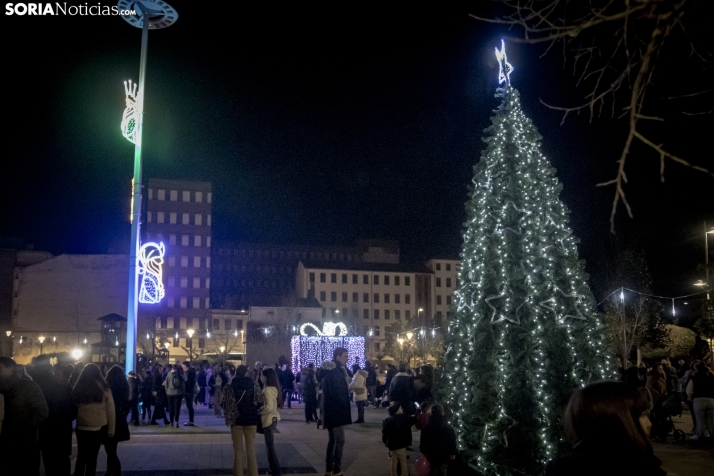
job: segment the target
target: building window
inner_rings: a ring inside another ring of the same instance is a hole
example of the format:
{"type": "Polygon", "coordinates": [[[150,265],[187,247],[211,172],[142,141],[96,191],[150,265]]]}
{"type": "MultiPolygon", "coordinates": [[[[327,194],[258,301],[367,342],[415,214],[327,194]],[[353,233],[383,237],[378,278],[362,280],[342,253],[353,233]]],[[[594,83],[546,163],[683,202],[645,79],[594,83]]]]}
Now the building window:
{"type": "Polygon", "coordinates": [[[363,293],[363,301],[364,303],[368,303],[369,301],[369,293],[363,293]]]}
{"type": "Polygon", "coordinates": [[[331,302],[336,302],[337,300],[337,293],[333,291],[332,293],[331,291],[331,302]]]}
{"type": "Polygon", "coordinates": [[[172,224],[176,224],[177,222],[177,213],[173,212],[172,211],[169,215],[169,223],[172,224]]]}
{"type": "Polygon", "coordinates": [[[212,203],[212,192],[207,192],[207,203],[212,203]]]}
{"type": "Polygon", "coordinates": [[[326,283],[326,273],[320,273],[320,282],[322,283],[326,283]]]}
{"type": "Polygon", "coordinates": [[[149,211],[147,213],[147,222],[150,223],[152,222],[153,212],[149,211]]]}
{"type": "Polygon", "coordinates": [[[206,289],[210,289],[210,277],[206,277],[208,278],[205,278],[205,287],[206,289]]]}
{"type": "Polygon", "coordinates": [[[394,284],[395,286],[399,286],[400,284],[400,276],[394,276],[394,284]]]}
{"type": "Polygon", "coordinates": [[[438,277],[436,279],[436,287],[441,287],[441,279],[442,278],[438,277]]]}
{"type": "Polygon", "coordinates": [[[210,268],[211,257],[210,256],[205,258],[206,268],[210,268]]]}
{"type": "Polygon", "coordinates": [[[189,246],[189,236],[187,235],[182,235],[181,240],[181,245],[184,246],[189,246]]]}
{"type": "Polygon", "coordinates": [[[437,321],[440,321],[442,318],[442,313],[441,311],[437,311],[436,313],[436,317],[437,321]]]}
{"type": "Polygon", "coordinates": [[[309,281],[310,283],[314,283],[315,281],[315,274],[314,272],[310,272],[309,275],[309,281]]]}
{"type": "Polygon", "coordinates": [[[175,307],[175,301],[173,297],[169,298],[168,297],[167,305],[170,309],[171,308],[175,307]]]}
{"type": "Polygon", "coordinates": [[[232,325],[231,319],[224,319],[224,329],[226,330],[230,330],[232,325]]]}
{"type": "Polygon", "coordinates": [[[405,319],[408,320],[411,318],[411,311],[409,310],[405,310],[405,319]]]}
{"type": "Polygon", "coordinates": [[[194,277],[193,280],[193,288],[196,289],[200,289],[200,277],[194,277]]]}
{"type": "Polygon", "coordinates": [[[170,201],[177,201],[178,199],[178,191],[176,190],[170,190],[170,201]]]}
{"type": "Polygon", "coordinates": [[[357,303],[358,301],[358,294],[357,292],[353,292],[352,295],[352,301],[353,303],[357,303]]]}
{"type": "Polygon", "coordinates": [[[157,212],[157,223],[164,223],[165,221],[165,213],[163,212],[157,212]]]}
{"type": "Polygon", "coordinates": [[[384,285],[389,285],[390,283],[390,277],[389,275],[385,275],[384,278],[384,285]]]}
{"type": "Polygon", "coordinates": [[[394,297],[394,303],[396,304],[400,304],[401,297],[400,294],[395,294],[394,297]]]}
{"type": "Polygon", "coordinates": [[[363,312],[363,318],[365,319],[369,319],[369,311],[368,309],[364,309],[363,312]]]}
{"type": "Polygon", "coordinates": [[[190,202],[190,191],[183,191],[182,194],[182,201],[185,202],[190,202]]]}
{"type": "Polygon", "coordinates": [[[337,283],[336,273],[331,273],[331,283],[337,283]]]}
{"type": "Polygon", "coordinates": [[[180,307],[183,308],[187,308],[187,297],[181,297],[180,300],[180,307]]]}
{"type": "Polygon", "coordinates": [[[181,256],[181,267],[188,267],[188,256],[181,256]]]}
{"type": "Polygon", "coordinates": [[[198,347],[202,349],[205,348],[205,338],[199,338],[198,341],[198,347]]]}
{"type": "Polygon", "coordinates": [[[446,303],[447,305],[451,305],[452,303],[452,296],[448,295],[450,296],[446,296],[446,303]]]}
{"type": "Polygon", "coordinates": [[[199,226],[202,225],[202,215],[200,214],[195,214],[194,217],[194,224],[199,226]]]}
{"type": "Polygon", "coordinates": [[[405,294],[405,304],[409,304],[411,303],[411,299],[410,294],[405,294]]]}
{"type": "Polygon", "coordinates": [[[394,312],[394,316],[395,320],[400,320],[400,310],[395,310],[394,312]]]}
{"type": "Polygon", "coordinates": [[[380,352],[380,342],[375,342],[374,345],[374,351],[376,352],[380,352]]]}
{"type": "Polygon", "coordinates": [[[192,303],[193,307],[193,308],[197,309],[200,308],[200,298],[198,297],[193,297],[192,303]]]}
{"type": "Polygon", "coordinates": [[[331,308],[330,310],[330,314],[331,318],[336,318],[338,313],[337,309],[335,308],[331,308]]]}
{"type": "Polygon", "coordinates": [[[352,274],[352,284],[358,284],[358,275],[356,274],[352,274]]]}
{"type": "Polygon", "coordinates": [[[441,295],[437,295],[436,298],[436,303],[437,305],[441,305],[442,303],[442,297],[441,295]]]}
{"type": "Polygon", "coordinates": [[[194,238],[194,247],[200,247],[202,242],[201,235],[195,235],[194,238]]]}
{"type": "Polygon", "coordinates": [[[169,241],[170,245],[176,245],[177,237],[175,234],[170,234],[169,237],[169,241]]]}
{"type": "Polygon", "coordinates": [[[451,278],[448,278],[447,276],[446,281],[446,287],[451,287],[451,278]]]}
{"type": "Polygon", "coordinates": [[[435,265],[435,269],[438,271],[442,270],[441,269],[441,263],[436,263],[435,265]]]}
{"type": "Polygon", "coordinates": [[[181,277],[180,280],[180,287],[183,288],[187,288],[188,278],[186,277],[181,277]]]}
{"type": "Polygon", "coordinates": [[[158,189],[157,192],[157,199],[161,201],[164,201],[165,199],[165,190],[163,189],[158,189]]]}
{"type": "Polygon", "coordinates": [[[342,302],[348,302],[348,293],[346,292],[342,292],[342,302]]]}
{"type": "Polygon", "coordinates": [[[410,286],[410,276],[406,276],[404,277],[405,279],[405,286],[410,286]]]}
{"type": "Polygon", "coordinates": [[[203,194],[204,193],[196,191],[198,192],[195,192],[195,201],[198,203],[202,203],[203,199],[203,194]]]}
{"type": "Polygon", "coordinates": [[[384,294],[384,303],[390,303],[390,295],[388,294],[384,294]]]}
{"type": "Polygon", "coordinates": [[[374,275],[373,278],[373,284],[375,285],[379,285],[379,275],[374,275]]]}
{"type": "Polygon", "coordinates": [[[373,298],[373,302],[375,303],[379,303],[379,295],[378,293],[374,293],[373,298]]]}
{"type": "Polygon", "coordinates": [[[190,223],[190,214],[188,213],[182,213],[182,224],[185,225],[189,225],[190,223]]]}
{"type": "Polygon", "coordinates": [[[175,277],[172,276],[168,278],[168,286],[170,287],[174,287],[175,285],[175,277]]]}
{"type": "Polygon", "coordinates": [[[180,339],[175,339],[174,337],[173,342],[173,347],[179,347],[180,345],[180,339]]]}
{"type": "Polygon", "coordinates": [[[379,337],[380,335],[380,326],[374,326],[374,336],[379,337]]]}
{"type": "Polygon", "coordinates": [[[348,277],[346,273],[343,273],[342,276],[342,282],[343,284],[347,284],[348,282],[348,277]]]}
{"type": "Polygon", "coordinates": [[[451,271],[451,264],[447,263],[446,266],[446,271],[451,271]]]}
{"type": "Polygon", "coordinates": [[[373,309],[373,317],[376,321],[377,320],[380,318],[380,314],[379,309],[375,309],[374,311],[373,309]]]}
{"type": "Polygon", "coordinates": [[[390,310],[385,310],[384,314],[384,318],[385,320],[389,320],[390,318],[390,310]]]}
{"type": "Polygon", "coordinates": [[[174,267],[175,265],[175,256],[169,256],[168,261],[168,263],[170,267],[174,267]]]}
{"type": "Polygon", "coordinates": [[[363,276],[363,284],[368,285],[369,283],[369,275],[365,274],[363,276]]]}
{"type": "Polygon", "coordinates": [[[218,330],[220,329],[219,322],[220,322],[219,319],[213,319],[212,329],[214,330],[218,330]]]}
{"type": "Polygon", "coordinates": [[[149,200],[153,200],[153,189],[150,188],[148,192],[149,194],[149,200]]]}
{"type": "Polygon", "coordinates": [[[206,237],[206,247],[211,247],[211,237],[210,235],[206,237]]]}
{"type": "Polygon", "coordinates": [[[199,256],[194,256],[193,259],[193,267],[196,268],[200,268],[201,264],[201,257],[199,256]]]}

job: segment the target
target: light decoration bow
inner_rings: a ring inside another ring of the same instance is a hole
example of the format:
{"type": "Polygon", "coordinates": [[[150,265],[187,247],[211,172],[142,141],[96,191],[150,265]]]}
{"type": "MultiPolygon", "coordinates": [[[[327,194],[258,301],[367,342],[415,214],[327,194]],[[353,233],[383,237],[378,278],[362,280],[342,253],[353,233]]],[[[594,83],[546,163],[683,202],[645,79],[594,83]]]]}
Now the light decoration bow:
{"type": "Polygon", "coordinates": [[[316,332],[318,336],[335,337],[336,335],[336,330],[339,329],[339,337],[347,336],[348,332],[347,326],[341,322],[336,323],[330,322],[323,323],[323,327],[322,331],[315,325],[311,323],[306,323],[301,325],[300,330],[300,335],[307,336],[306,329],[311,326],[316,332]]]}
{"type": "Polygon", "coordinates": [[[126,98],[126,107],[122,115],[121,128],[123,136],[136,145],[136,136],[138,120],[136,116],[138,112],[136,108],[136,103],[138,96],[138,85],[130,80],[124,82],[126,98]]]}
{"type": "Polygon", "coordinates": [[[495,48],[495,52],[499,65],[499,85],[505,82],[507,86],[510,85],[510,74],[514,69],[512,65],[507,62],[507,58],[505,48],[505,43],[502,38],[502,46],[500,52],[498,48],[495,48]]]}
{"type": "Polygon", "coordinates": [[[138,259],[140,280],[139,302],[149,304],[158,304],[165,294],[165,290],[162,281],[162,267],[164,260],[165,248],[163,243],[148,242],[140,247],[138,259]]]}

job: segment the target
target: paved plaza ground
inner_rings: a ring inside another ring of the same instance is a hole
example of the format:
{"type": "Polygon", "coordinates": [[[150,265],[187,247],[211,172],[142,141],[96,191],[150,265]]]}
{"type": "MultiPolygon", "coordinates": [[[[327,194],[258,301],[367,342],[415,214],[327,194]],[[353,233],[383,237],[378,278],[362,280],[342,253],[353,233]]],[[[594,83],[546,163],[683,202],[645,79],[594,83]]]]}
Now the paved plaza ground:
{"type": "MultiPolygon", "coordinates": [[[[196,415],[196,427],[173,427],[142,425],[138,427],[130,426],[132,433],[130,441],[120,443],[118,450],[124,476],[209,476],[230,475],[232,470],[233,450],[229,431],[222,420],[213,416],[213,411],[199,406],[196,415]]],[[[277,452],[284,474],[324,474],[324,455],[327,442],[327,431],[317,429],[314,424],[305,424],[303,405],[294,404],[292,409],[280,409],[282,419],[278,427],[280,433],[275,436],[277,452]]],[[[346,444],[343,459],[343,470],[347,476],[389,476],[388,452],[381,441],[381,422],[387,415],[386,409],[370,409],[365,410],[365,424],[351,424],[346,432],[346,444]]],[[[666,444],[655,444],[656,455],[663,460],[663,466],[672,476],[709,476],[714,474],[714,449],[701,447],[694,442],[674,443],[670,439],[666,444]]],[[[260,474],[267,474],[268,465],[262,434],[256,436],[256,447],[260,474]]],[[[675,420],[675,425],[686,432],[691,431],[691,418],[686,414],[675,420]]],[[[106,467],[106,454],[101,450],[97,474],[103,474],[106,467]]],[[[410,452],[410,474],[414,475],[413,462],[419,456],[419,452],[410,452]]],[[[419,431],[415,431],[413,448],[418,448],[419,431]]],[[[187,421],[185,407],[182,411],[181,423],[187,421]]],[[[356,409],[353,405],[353,419],[356,419],[356,409]]],[[[74,445],[73,467],[77,449],[74,445]]]]}

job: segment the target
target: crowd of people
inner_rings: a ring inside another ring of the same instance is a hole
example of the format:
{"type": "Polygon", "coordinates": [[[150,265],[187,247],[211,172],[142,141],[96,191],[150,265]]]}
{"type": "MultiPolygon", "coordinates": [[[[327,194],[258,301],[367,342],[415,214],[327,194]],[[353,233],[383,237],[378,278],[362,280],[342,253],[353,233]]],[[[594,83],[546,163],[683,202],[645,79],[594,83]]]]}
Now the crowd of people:
{"type": "MultiPolygon", "coordinates": [[[[121,463],[117,453],[118,444],[130,439],[130,424],[164,424],[178,429],[183,406],[189,419],[182,425],[194,426],[194,405],[206,406],[230,428],[234,451],[234,475],[243,475],[258,476],[255,446],[256,433],[263,433],[271,476],[283,474],[274,442],[280,415],[278,410],[296,401],[305,403],[305,421],[328,431],[325,476],[341,476],[346,425],[364,423],[365,408],[387,408],[388,414],[382,424],[382,439],[388,450],[391,476],[408,476],[407,453],[412,444],[412,427],[421,431],[419,448],[432,476],[447,476],[450,464],[457,456],[456,434],[450,424],[450,409],[434,399],[434,369],[426,364],[414,370],[406,364],[387,367],[382,381],[371,362],[347,367],[348,350],[336,348],[332,360],[294,371],[286,363],[271,367],[257,361],[251,370],[244,366],[181,363],[152,366],[138,373],[125,371],[120,365],[51,363],[46,355],[38,357],[33,366],[20,366],[8,357],[0,357],[0,459],[16,466],[8,474],[38,475],[42,460],[47,475],[70,475],[73,430],[76,434],[77,450],[75,476],[94,475],[102,445],[107,455],[107,475],[121,475],[121,463]],[[356,407],[357,419],[352,421],[352,402],[356,407]]],[[[658,476],[665,474],[653,454],[650,436],[660,437],[661,412],[687,403],[693,419],[692,439],[705,440],[714,436],[714,374],[702,361],[678,362],[676,367],[665,360],[648,368],[635,366],[621,370],[623,382],[598,382],[576,390],[563,416],[564,429],[573,442],[572,454],[549,462],[545,471],[548,476],[578,474],[642,474],[658,476]],[[620,461],[617,471],[610,467],[620,461]]]]}

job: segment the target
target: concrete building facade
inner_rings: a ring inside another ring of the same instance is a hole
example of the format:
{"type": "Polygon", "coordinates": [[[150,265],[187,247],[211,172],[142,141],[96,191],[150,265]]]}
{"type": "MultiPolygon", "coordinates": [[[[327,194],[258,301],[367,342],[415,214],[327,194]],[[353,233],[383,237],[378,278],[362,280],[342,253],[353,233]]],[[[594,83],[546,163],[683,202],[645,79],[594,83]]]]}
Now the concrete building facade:
{"type": "Polygon", "coordinates": [[[459,284],[458,279],[458,275],[461,261],[453,259],[431,259],[426,262],[426,266],[432,271],[434,280],[433,287],[434,294],[432,315],[437,326],[445,324],[453,303],[454,293],[458,288],[459,284]]]}

